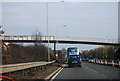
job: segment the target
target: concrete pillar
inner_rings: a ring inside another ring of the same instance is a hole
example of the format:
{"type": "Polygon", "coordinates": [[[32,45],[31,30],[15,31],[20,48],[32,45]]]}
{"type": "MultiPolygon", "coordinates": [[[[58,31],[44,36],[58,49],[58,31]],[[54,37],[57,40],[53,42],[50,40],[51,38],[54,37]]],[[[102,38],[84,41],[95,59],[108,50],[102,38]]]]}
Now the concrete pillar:
{"type": "Polygon", "coordinates": [[[54,43],[54,54],[56,54],[56,43],[54,43]]]}

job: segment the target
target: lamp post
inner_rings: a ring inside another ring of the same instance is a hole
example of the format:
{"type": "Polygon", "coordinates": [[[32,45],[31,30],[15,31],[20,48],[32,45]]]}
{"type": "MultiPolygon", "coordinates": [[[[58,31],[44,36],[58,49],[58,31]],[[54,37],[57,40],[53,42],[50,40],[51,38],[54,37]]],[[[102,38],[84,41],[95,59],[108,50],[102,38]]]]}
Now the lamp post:
{"type": "Polygon", "coordinates": [[[57,60],[58,58],[58,56],[57,45],[58,47],[57,42],[58,44],[57,40],[58,28],[57,26],[56,29],[56,45],[55,56],[57,60]]]}
{"type": "MultiPolygon", "coordinates": [[[[56,27],[56,51],[57,49],[58,43],[57,38],[58,40],[58,27],[56,27]]],[[[58,51],[55,52],[56,59],[58,59],[58,51]]],[[[65,2],[63,0],[59,2],[65,2]]],[[[64,26],[65,26],[65,25],[64,24],[64,26]]]]}
{"type": "Polygon", "coordinates": [[[66,30],[67,26],[65,25],[64,24],[65,32],[65,36],[67,36],[66,30]]]}
{"type": "Polygon", "coordinates": [[[48,11],[48,1],[47,4],[47,32],[48,44],[48,55],[47,53],[48,57],[48,63],[50,60],[50,56],[49,43],[49,24],[48,11]]]}
{"type": "MultiPolygon", "coordinates": [[[[2,38],[1,34],[5,33],[4,32],[1,28],[4,26],[0,26],[0,54],[2,54],[2,38]]],[[[0,66],[2,63],[2,57],[0,55],[0,66]]]]}

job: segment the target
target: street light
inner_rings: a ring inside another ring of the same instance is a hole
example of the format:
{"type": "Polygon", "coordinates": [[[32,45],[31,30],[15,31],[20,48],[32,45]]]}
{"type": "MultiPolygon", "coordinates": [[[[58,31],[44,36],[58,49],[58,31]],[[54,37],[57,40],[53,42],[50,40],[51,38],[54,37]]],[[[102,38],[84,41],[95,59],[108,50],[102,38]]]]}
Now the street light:
{"type": "MultiPolygon", "coordinates": [[[[2,38],[1,34],[5,33],[4,32],[3,30],[0,30],[0,49],[0,54],[2,54],[2,50],[1,52],[2,46],[2,38]]],[[[0,57],[0,61],[2,62],[2,59],[1,61],[2,57],[0,57]]],[[[0,26],[0,29],[3,27],[4,26],[0,26]]],[[[1,63],[0,62],[0,64],[1,64],[1,63]]]]}
{"type": "MultiPolygon", "coordinates": [[[[56,51],[58,46],[57,44],[58,44],[57,38],[58,40],[58,27],[56,27],[56,51]]],[[[58,57],[58,51],[55,52],[56,60],[58,57]]],[[[65,2],[63,0],[59,2],[65,2]]],[[[66,27],[66,25],[63,26],[66,27]]]]}
{"type": "Polygon", "coordinates": [[[48,13],[48,1],[47,4],[47,30],[48,42],[48,55],[47,53],[48,57],[48,63],[50,61],[50,57],[49,48],[49,26],[48,13]]]}
{"type": "MultiPolygon", "coordinates": [[[[57,46],[57,44],[58,42],[56,42],[56,46],[55,55],[57,60],[58,56],[58,52],[56,51],[57,49],[58,44],[57,46]]],[[[58,27],[56,27],[56,41],[57,41],[57,37],[58,31],[58,27]]]]}
{"type": "Polygon", "coordinates": [[[68,26],[64,25],[65,29],[65,36],[67,36],[66,29],[66,27],[68,26]]]}

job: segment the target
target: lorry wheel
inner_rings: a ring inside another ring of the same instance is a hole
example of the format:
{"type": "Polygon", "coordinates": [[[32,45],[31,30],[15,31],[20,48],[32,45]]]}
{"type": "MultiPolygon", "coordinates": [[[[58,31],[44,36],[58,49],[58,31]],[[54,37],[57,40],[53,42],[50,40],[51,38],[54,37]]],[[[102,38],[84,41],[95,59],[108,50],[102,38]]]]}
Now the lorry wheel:
{"type": "Polygon", "coordinates": [[[68,65],[69,69],[71,66],[72,65],[68,65]]]}
{"type": "Polygon", "coordinates": [[[79,67],[82,67],[80,64],[79,67]]]}

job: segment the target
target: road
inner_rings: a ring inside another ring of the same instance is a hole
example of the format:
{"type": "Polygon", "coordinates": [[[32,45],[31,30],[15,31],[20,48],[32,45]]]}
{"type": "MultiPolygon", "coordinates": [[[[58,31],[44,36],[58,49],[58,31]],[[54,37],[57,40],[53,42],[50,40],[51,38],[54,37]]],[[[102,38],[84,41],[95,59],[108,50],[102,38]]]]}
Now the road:
{"type": "Polygon", "coordinates": [[[120,69],[118,68],[113,67],[109,66],[100,65],[86,62],[83,62],[82,65],[82,67],[75,67],[67,68],[67,67],[62,70],[55,78],[54,81],[57,80],[63,79],[61,80],[70,79],[85,79],[83,80],[92,79],[100,79],[104,80],[111,79],[118,79],[118,76],[120,75],[118,75],[120,71],[119,72],[120,69]]]}

